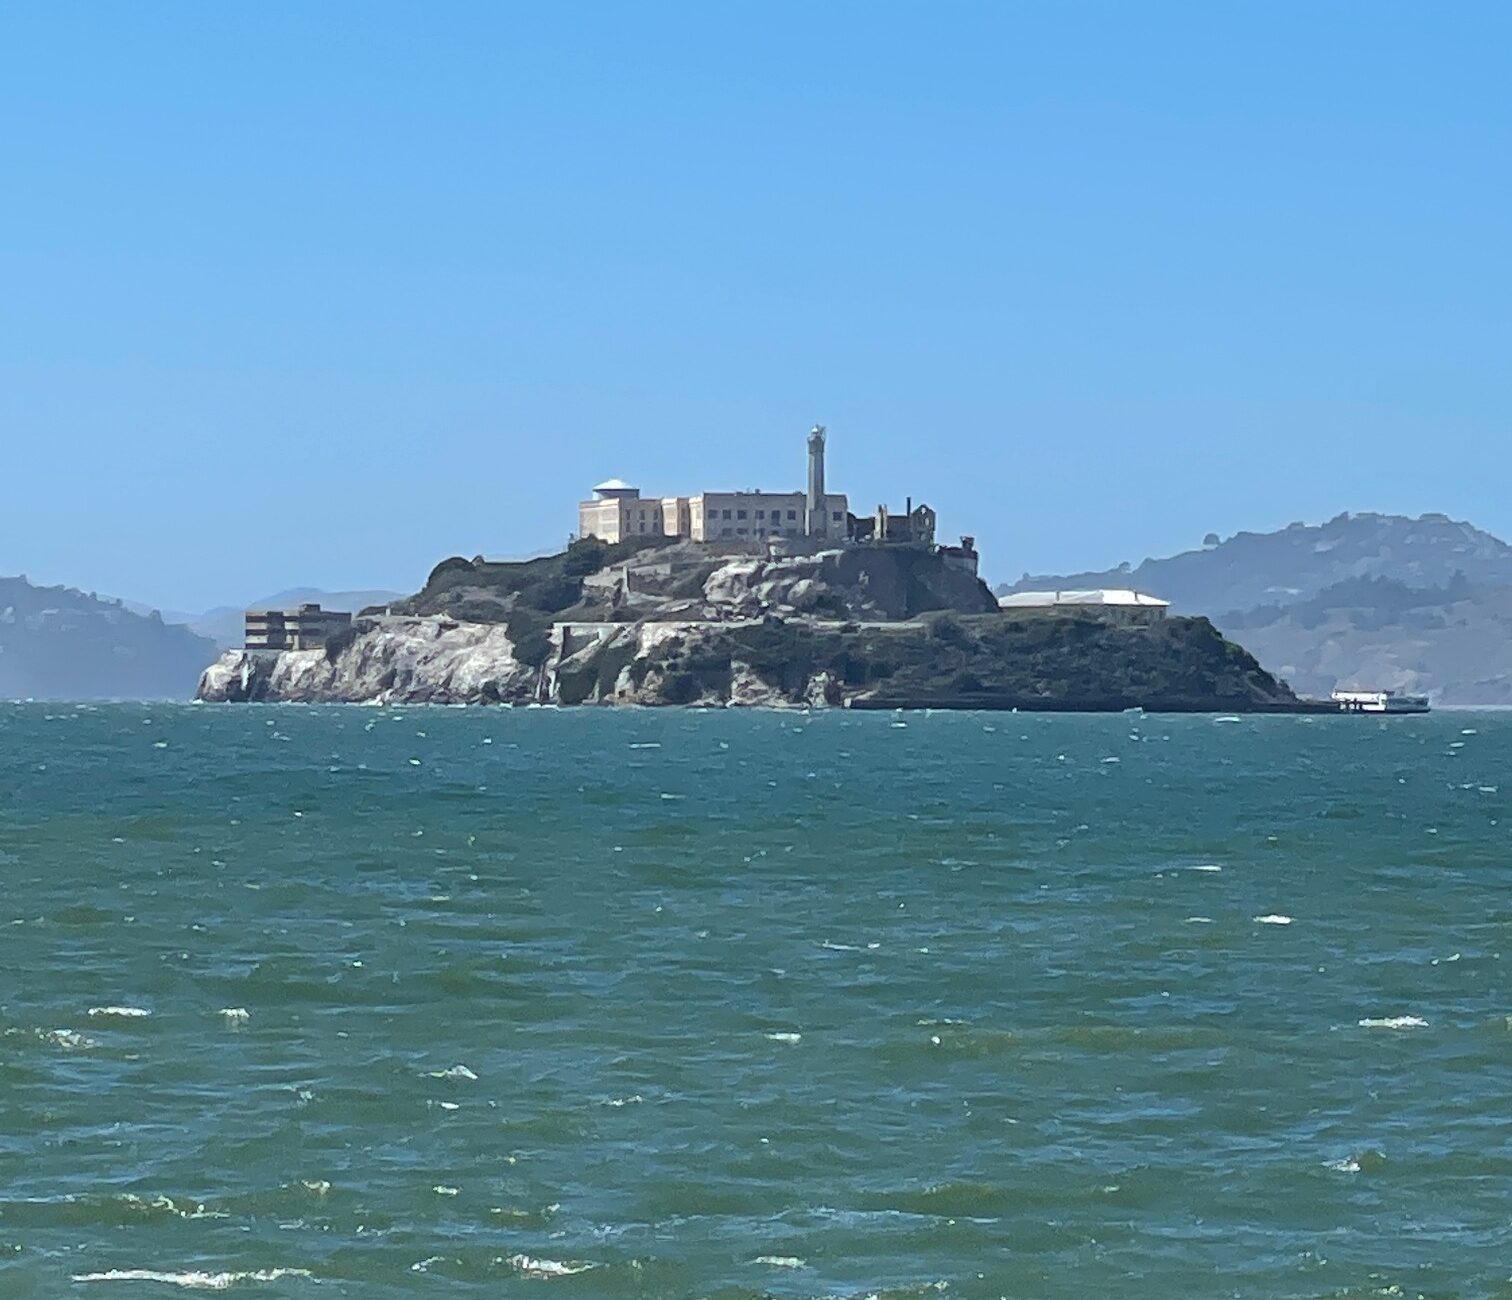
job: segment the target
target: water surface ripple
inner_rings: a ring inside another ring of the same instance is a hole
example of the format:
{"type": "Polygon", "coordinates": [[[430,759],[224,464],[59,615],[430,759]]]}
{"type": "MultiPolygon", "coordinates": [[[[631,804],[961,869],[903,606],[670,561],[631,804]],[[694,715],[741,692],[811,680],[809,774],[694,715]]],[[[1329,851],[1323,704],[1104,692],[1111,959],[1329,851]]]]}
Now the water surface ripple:
{"type": "Polygon", "coordinates": [[[977,715],[28,705],[0,710],[0,1293],[172,1297],[221,1288],[259,1296],[861,1297],[1512,1296],[1512,1009],[1503,954],[1512,924],[1512,717],[1471,713],[1395,719],[977,715]]]}

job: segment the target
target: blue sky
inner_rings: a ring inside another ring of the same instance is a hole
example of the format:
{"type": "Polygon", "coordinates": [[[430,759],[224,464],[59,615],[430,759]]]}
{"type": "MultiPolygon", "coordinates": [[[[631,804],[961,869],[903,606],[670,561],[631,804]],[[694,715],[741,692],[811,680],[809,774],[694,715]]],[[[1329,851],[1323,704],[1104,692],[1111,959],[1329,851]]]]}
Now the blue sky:
{"type": "Polygon", "coordinates": [[[535,553],[564,540],[586,487],[615,474],[655,491],[799,486],[808,425],[831,428],[830,482],[858,505],[928,499],[948,532],[976,532],[988,577],[1116,563],[1197,545],[1208,530],[1262,529],[1357,509],[1446,512],[1512,535],[1512,267],[1510,6],[1498,3],[617,4],[365,3],[0,5],[0,569],[185,609],[243,601],[290,585],[415,587],[444,555],[535,553]]]}

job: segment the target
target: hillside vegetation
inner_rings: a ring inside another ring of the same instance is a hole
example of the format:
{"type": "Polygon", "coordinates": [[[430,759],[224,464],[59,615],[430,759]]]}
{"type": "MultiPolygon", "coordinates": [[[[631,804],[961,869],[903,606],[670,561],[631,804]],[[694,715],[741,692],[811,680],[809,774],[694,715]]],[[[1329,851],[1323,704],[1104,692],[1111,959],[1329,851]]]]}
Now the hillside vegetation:
{"type": "Polygon", "coordinates": [[[24,577],[0,578],[0,699],[190,699],[203,669],[216,657],[217,645],[184,627],[165,624],[158,615],[133,613],[118,601],[109,601],[66,587],[34,587],[24,577]]]}
{"type": "Polygon", "coordinates": [[[1474,526],[1433,513],[1414,518],[1376,514],[1343,515],[1317,526],[1296,524],[1273,533],[1240,533],[1197,550],[1100,571],[1025,577],[1000,591],[1111,586],[1132,587],[1171,600],[1173,612],[1207,613],[1223,631],[1248,647],[1267,668],[1303,694],[1322,695],[1339,686],[1423,690],[1447,704],[1512,704],[1512,546],[1474,526]]]}
{"type": "Polygon", "coordinates": [[[1382,576],[1413,587],[1445,586],[1458,576],[1482,586],[1512,585],[1512,546],[1469,524],[1436,513],[1413,518],[1372,513],[1342,514],[1321,525],[1296,524],[1271,533],[1239,532],[1212,545],[1171,556],[1098,571],[1052,575],[1025,575],[1017,582],[1000,588],[1000,592],[1058,588],[1133,587],[1171,601],[1173,612],[1204,614],[1291,603],[1352,579],[1382,576]]]}

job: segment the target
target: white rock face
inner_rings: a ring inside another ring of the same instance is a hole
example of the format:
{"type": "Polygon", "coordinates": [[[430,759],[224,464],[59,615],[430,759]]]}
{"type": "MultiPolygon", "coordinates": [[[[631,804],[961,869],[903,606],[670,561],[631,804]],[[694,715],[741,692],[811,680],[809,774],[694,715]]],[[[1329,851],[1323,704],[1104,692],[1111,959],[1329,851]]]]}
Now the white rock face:
{"type": "MultiPolygon", "coordinates": [[[[503,620],[512,616],[514,592],[439,584],[438,607],[501,621],[471,622],[450,613],[361,617],[327,648],[297,652],[231,651],[205,671],[198,693],[201,700],[402,703],[529,703],[773,707],[822,707],[846,704],[867,682],[835,648],[848,623],[903,622],[925,611],[997,612],[996,598],[974,576],[957,573],[932,552],[906,547],[836,549],[782,558],[698,559],[681,572],[673,564],[590,573],[597,596],[567,605],[575,619],[553,633],[553,655],[541,666],[520,660],[503,620]],[[825,641],[822,656],[813,658],[815,636],[825,641]],[[597,579],[612,574],[612,589],[597,579]]],[[[551,615],[528,604],[521,607],[536,627],[551,615]]],[[[446,574],[470,569],[467,561],[454,561],[446,574]]]]}
{"type": "Polygon", "coordinates": [[[280,652],[230,651],[205,671],[199,687],[198,698],[213,701],[270,700],[295,701],[480,703],[533,700],[539,674],[536,668],[519,662],[503,625],[470,623],[436,617],[388,617],[358,622],[356,638],[333,658],[324,649],[280,652]]]}

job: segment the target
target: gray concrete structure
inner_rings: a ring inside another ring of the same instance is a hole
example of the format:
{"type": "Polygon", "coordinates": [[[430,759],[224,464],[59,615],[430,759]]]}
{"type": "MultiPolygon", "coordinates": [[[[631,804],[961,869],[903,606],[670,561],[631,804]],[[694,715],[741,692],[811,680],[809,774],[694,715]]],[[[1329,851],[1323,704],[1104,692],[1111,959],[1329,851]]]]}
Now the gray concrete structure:
{"type": "Polygon", "coordinates": [[[351,612],[323,610],[318,603],[306,603],[294,609],[247,610],[244,621],[244,645],[247,650],[300,650],[321,648],[334,635],[350,627],[353,619],[351,612]]]}

